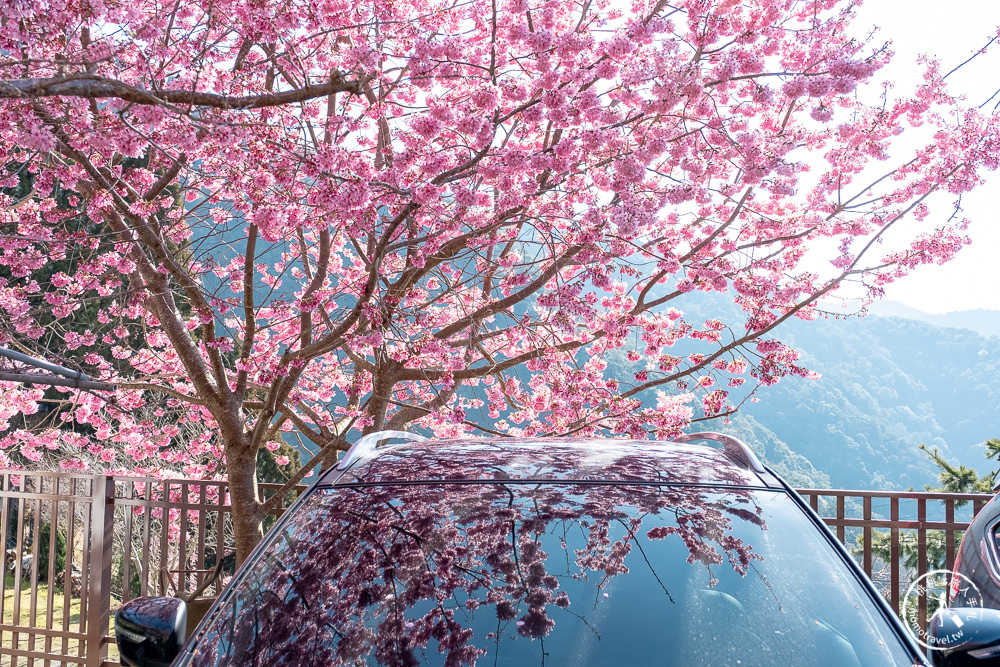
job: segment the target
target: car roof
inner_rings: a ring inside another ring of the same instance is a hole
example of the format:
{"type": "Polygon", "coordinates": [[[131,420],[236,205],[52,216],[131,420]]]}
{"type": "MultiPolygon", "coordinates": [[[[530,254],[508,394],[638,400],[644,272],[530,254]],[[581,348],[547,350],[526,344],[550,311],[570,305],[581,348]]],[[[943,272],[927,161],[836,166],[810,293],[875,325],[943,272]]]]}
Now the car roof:
{"type": "Polygon", "coordinates": [[[554,438],[473,439],[433,440],[396,444],[346,456],[338,466],[326,472],[316,484],[379,483],[488,480],[493,481],[563,481],[618,482],[725,486],[780,487],[780,482],[760,465],[749,451],[750,462],[727,446],[726,450],[697,445],[658,441],[554,438]]]}

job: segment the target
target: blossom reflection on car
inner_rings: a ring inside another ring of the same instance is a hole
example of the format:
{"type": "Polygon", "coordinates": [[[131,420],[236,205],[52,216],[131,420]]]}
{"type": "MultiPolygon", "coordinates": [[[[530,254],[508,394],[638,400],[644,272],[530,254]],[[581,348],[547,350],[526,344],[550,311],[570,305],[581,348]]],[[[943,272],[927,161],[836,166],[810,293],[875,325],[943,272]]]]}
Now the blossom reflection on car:
{"type": "MultiPolygon", "coordinates": [[[[712,568],[726,565],[742,576],[754,560],[762,560],[749,543],[731,533],[733,520],[766,528],[750,491],[737,489],[720,496],[714,489],[687,487],[576,485],[544,486],[511,484],[428,484],[415,486],[367,485],[351,488],[351,496],[318,506],[296,523],[270,557],[266,578],[228,609],[236,618],[218,624],[231,634],[220,633],[203,643],[204,664],[214,664],[213,650],[223,646],[230,656],[253,656],[263,646],[271,659],[281,654],[283,664],[347,664],[371,652],[381,664],[411,664],[416,660],[410,653],[434,640],[448,663],[472,664],[486,649],[471,644],[474,632],[463,624],[462,617],[490,606],[498,635],[540,639],[549,634],[557,622],[552,607],[567,611],[573,603],[595,606],[599,601],[571,599],[561,582],[591,581],[596,591],[605,592],[613,578],[630,570],[624,559],[645,542],[678,538],[688,551],[687,562],[703,565],[703,587],[712,588],[718,580],[712,568]],[[643,530],[650,516],[669,515],[669,521],[643,530]],[[541,547],[560,546],[558,559],[541,547]],[[547,567],[554,560],[559,570],[547,567]]],[[[675,600],[652,564],[647,563],[669,602],[675,600]]],[[[587,622],[582,610],[570,615],[587,622]]]]}
{"type": "Polygon", "coordinates": [[[377,448],[379,438],[415,438],[409,434],[389,433],[363,437],[337,466],[326,472],[282,518],[237,575],[174,663],[178,667],[376,665],[610,666],[651,665],[774,667],[797,665],[848,667],[927,664],[918,649],[839,542],[796,494],[734,437],[701,433],[724,445],[724,450],[679,443],[566,439],[531,439],[427,441],[377,448]]]}

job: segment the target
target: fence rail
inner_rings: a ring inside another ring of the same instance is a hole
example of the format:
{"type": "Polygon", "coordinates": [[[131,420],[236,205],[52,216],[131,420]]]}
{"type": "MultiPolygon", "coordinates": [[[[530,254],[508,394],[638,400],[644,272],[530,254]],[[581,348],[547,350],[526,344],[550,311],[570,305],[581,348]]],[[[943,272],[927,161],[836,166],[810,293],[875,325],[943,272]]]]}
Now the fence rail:
{"type": "MultiPolygon", "coordinates": [[[[912,583],[932,571],[952,568],[961,538],[974,516],[993,496],[986,494],[803,489],[798,491],[851,551],[897,613],[901,613],[901,599],[912,583]]],[[[925,629],[928,615],[928,599],[921,593],[917,598],[916,621],[925,629]]]]}
{"type": "Polygon", "coordinates": [[[4,569],[0,584],[0,654],[4,664],[32,664],[39,659],[42,663],[100,665],[106,656],[108,618],[110,610],[108,557],[111,551],[111,488],[108,477],[53,473],[35,473],[0,471],[0,532],[4,537],[4,569]]]}
{"type": "MultiPolygon", "coordinates": [[[[182,480],[0,471],[0,533],[4,536],[7,555],[0,592],[0,665],[82,665],[100,667],[117,666],[114,640],[109,631],[109,616],[121,603],[139,595],[189,595],[202,588],[201,597],[214,598],[232,575],[235,564],[230,506],[226,484],[220,481],[182,480]]],[[[990,495],[817,489],[799,491],[850,550],[896,611],[910,583],[932,570],[951,568],[963,532],[976,512],[990,499],[990,495]]],[[[289,505],[302,487],[285,499],[265,527],[289,505]]],[[[919,623],[927,621],[927,600],[919,599],[919,623]]],[[[262,485],[263,496],[274,494],[279,485],[262,485]]]]}
{"type": "MultiPolygon", "coordinates": [[[[186,595],[198,590],[219,569],[218,574],[200,594],[206,597],[216,596],[235,570],[235,554],[231,513],[226,482],[219,481],[191,480],[160,480],[149,478],[114,477],[115,532],[114,554],[112,558],[112,595],[122,602],[138,596],[155,595],[186,595]]],[[[298,487],[295,493],[289,495],[265,523],[266,530],[304,487],[298,487]]],[[[270,497],[282,485],[262,483],[260,490],[265,498],[270,497]]]]}
{"type": "MultiPolygon", "coordinates": [[[[201,597],[214,598],[235,571],[235,552],[228,490],[225,482],[0,471],[0,532],[4,537],[5,564],[0,582],[0,666],[78,665],[111,667],[118,664],[115,643],[108,624],[112,612],[125,601],[141,595],[190,595],[201,589],[201,597]]],[[[288,495],[265,524],[267,528],[304,487],[288,495]]],[[[281,485],[260,485],[264,498],[274,494],[281,485]]]]}

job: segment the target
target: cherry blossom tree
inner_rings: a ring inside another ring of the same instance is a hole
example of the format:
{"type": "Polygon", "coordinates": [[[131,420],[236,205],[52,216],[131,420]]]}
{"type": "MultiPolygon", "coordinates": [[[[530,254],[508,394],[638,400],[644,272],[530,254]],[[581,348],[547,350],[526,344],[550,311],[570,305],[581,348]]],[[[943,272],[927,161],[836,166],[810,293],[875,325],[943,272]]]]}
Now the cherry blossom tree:
{"type": "Polygon", "coordinates": [[[291,483],[344,448],[359,432],[409,427],[439,434],[674,436],[693,421],[729,414],[758,387],[808,372],[773,332],[786,319],[820,316],[822,300],[847,283],[859,287],[862,306],[915,266],[948,260],[966,242],[961,215],[932,225],[927,202],[936,192],[956,197],[977,186],[998,157],[996,121],[951,98],[933,61],[916,91],[873,91],[867,83],[892,54],[850,26],[856,4],[837,0],[657,1],[480,0],[355,3],[338,0],[35,3],[6,0],[0,27],[0,130],[5,157],[0,200],[0,344],[61,363],[117,386],[113,392],[5,384],[0,410],[7,423],[0,465],[57,452],[66,468],[174,465],[190,475],[228,475],[240,558],[256,543],[265,511],[254,478],[256,456],[288,436],[302,438],[319,454],[291,483]],[[737,321],[685,319],[683,306],[707,291],[727,294],[746,314],[737,321]],[[910,127],[927,140],[912,155],[889,160],[890,147],[910,127]],[[624,379],[608,371],[617,354],[635,366],[624,379]],[[700,351],[674,353],[692,340],[700,351]],[[45,420],[18,418],[43,411],[45,420]]]}

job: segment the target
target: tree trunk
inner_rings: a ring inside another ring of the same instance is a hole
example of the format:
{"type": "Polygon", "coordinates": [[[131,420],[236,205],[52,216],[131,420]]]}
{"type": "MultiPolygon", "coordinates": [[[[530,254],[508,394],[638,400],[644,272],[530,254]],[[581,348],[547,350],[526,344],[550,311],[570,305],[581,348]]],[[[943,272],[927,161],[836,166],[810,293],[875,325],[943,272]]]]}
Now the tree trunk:
{"type": "Polygon", "coordinates": [[[262,538],[262,525],[257,513],[260,506],[256,476],[256,453],[246,438],[241,438],[238,442],[226,445],[226,453],[230,499],[235,536],[236,556],[237,566],[243,563],[262,538]]]}

